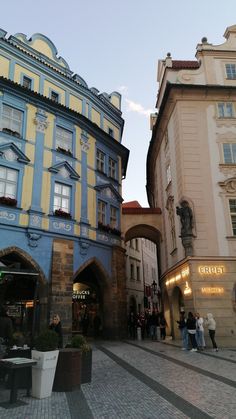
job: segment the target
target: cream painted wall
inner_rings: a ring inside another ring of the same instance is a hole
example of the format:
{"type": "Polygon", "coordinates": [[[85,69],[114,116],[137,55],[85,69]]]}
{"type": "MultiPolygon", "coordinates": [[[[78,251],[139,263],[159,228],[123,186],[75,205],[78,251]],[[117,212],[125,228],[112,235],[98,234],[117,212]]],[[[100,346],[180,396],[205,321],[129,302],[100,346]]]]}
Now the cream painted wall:
{"type": "Polygon", "coordinates": [[[0,55],[0,72],[1,76],[8,78],[9,74],[9,64],[10,60],[0,55]]]}
{"type": "Polygon", "coordinates": [[[22,74],[25,75],[34,80],[34,86],[33,90],[36,92],[39,92],[39,82],[40,78],[38,75],[24,67],[22,65],[16,64],[15,67],[14,77],[14,81],[20,84],[21,82],[21,78],[22,74]]]}

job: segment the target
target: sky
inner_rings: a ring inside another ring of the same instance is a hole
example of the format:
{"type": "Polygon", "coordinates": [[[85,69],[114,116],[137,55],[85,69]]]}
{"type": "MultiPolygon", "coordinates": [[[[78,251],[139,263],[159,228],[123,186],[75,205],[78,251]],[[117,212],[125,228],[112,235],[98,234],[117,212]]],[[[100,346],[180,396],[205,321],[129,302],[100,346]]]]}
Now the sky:
{"type": "Polygon", "coordinates": [[[0,4],[1,8],[0,27],[7,32],[7,36],[22,32],[29,38],[35,33],[42,33],[51,39],[58,51],[58,55],[63,57],[69,65],[71,70],[84,78],[89,87],[95,87],[101,92],[119,91],[122,95],[122,111],[125,122],[122,144],[130,150],[130,154],[126,178],[123,182],[123,194],[124,202],[138,200],[143,207],[148,206],[146,191],[146,157],[151,136],[150,125],[150,113],[154,112],[158,88],[157,79],[157,61],[166,57],[167,52],[171,53],[173,59],[194,60],[197,46],[203,36],[207,37],[209,43],[220,44],[225,40],[223,36],[226,28],[236,23],[236,0],[228,0],[224,2],[218,0],[144,0],[68,0],[67,2],[59,0],[39,0],[38,2],[30,0],[12,0],[7,2],[2,0],[0,4]]]}

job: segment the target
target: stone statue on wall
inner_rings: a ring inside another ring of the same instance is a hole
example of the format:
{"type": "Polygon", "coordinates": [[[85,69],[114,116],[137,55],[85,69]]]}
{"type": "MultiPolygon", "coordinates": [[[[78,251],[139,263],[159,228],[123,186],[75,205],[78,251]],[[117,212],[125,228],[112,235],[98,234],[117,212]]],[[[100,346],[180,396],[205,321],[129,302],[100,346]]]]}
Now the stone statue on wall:
{"type": "Polygon", "coordinates": [[[181,233],[180,238],[181,236],[183,246],[185,249],[185,256],[193,256],[193,253],[192,240],[194,236],[193,233],[193,213],[187,201],[185,201],[185,200],[181,202],[181,206],[180,207],[176,206],[176,212],[179,217],[180,215],[181,227],[181,233]]]}

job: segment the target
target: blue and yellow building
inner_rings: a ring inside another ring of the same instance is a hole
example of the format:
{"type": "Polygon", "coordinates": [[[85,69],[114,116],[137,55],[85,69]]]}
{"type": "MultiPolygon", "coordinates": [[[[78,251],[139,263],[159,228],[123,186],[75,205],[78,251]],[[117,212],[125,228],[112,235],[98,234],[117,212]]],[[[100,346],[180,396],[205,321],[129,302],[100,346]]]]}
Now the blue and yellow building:
{"type": "Polygon", "coordinates": [[[121,183],[126,174],[129,152],[121,143],[124,122],[121,113],[121,95],[117,92],[101,93],[95,88],[89,88],[86,82],[78,75],[73,73],[65,60],[59,56],[55,45],[44,35],[36,33],[29,40],[22,32],[10,37],[5,31],[0,29],[0,270],[1,274],[0,297],[3,303],[8,306],[16,327],[31,332],[48,322],[51,315],[56,312],[60,315],[65,333],[82,330],[84,312],[89,314],[89,326],[88,333],[92,333],[92,322],[96,313],[101,318],[104,335],[114,337],[120,334],[124,325],[126,300],[125,291],[125,258],[121,243],[120,221],[122,197],[121,183]]]}

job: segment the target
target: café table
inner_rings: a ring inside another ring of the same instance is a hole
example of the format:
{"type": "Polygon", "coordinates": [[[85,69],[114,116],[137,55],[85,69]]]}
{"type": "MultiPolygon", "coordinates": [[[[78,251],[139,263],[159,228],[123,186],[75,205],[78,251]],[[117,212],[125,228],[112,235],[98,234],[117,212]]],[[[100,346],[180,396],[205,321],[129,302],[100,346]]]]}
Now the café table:
{"type": "MultiPolygon", "coordinates": [[[[6,368],[7,370],[11,372],[11,380],[10,399],[9,401],[3,402],[0,403],[0,406],[5,408],[7,409],[18,406],[26,404],[28,404],[20,400],[17,400],[17,392],[18,388],[17,383],[17,379],[19,372],[23,370],[27,371],[31,370],[32,365],[35,365],[37,362],[31,359],[27,358],[23,358],[17,357],[18,358],[14,358],[0,359],[0,367],[6,368]]],[[[30,388],[28,386],[27,391],[27,395],[29,395],[30,388]]]]}

